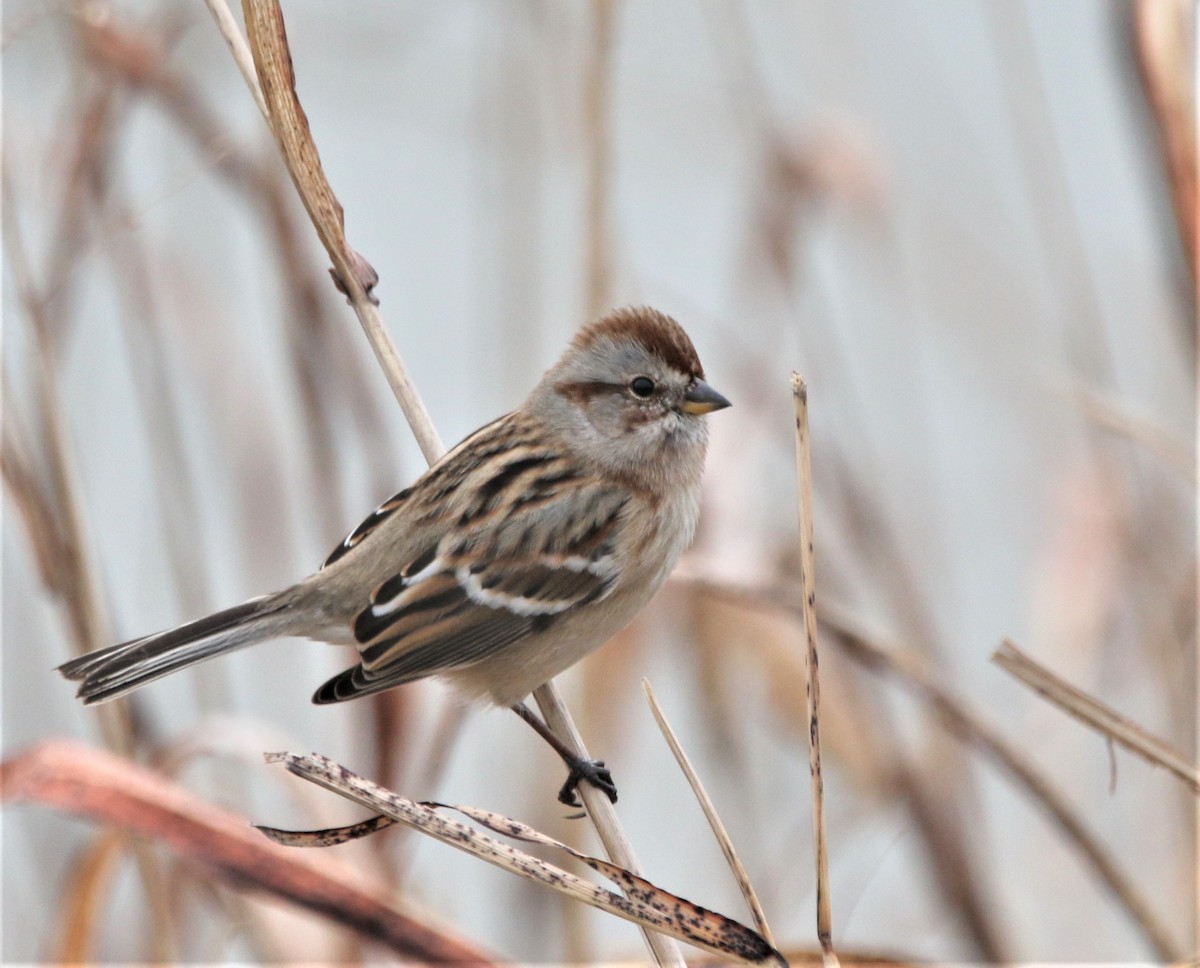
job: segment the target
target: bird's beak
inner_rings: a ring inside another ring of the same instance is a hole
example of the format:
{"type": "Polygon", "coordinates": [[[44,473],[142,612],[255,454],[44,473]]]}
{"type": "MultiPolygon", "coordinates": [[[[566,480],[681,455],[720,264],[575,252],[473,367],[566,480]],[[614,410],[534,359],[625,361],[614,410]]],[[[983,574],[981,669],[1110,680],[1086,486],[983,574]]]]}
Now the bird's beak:
{"type": "Polygon", "coordinates": [[[696,380],[686,393],[681,409],[688,414],[701,415],[732,406],[730,401],[702,380],[696,380]]]}

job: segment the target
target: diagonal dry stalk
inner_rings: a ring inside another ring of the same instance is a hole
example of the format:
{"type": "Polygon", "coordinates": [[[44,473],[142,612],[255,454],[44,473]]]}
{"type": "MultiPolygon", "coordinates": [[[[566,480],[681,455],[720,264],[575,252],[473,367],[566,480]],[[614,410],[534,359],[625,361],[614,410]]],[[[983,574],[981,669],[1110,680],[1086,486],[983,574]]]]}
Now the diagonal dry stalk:
{"type": "Polygon", "coordinates": [[[832,919],[829,889],[828,855],[825,822],[819,722],[819,687],[812,509],[812,486],[808,412],[806,383],[798,373],[793,372],[791,381],[795,412],[797,476],[801,547],[800,551],[801,609],[806,637],[806,692],[813,812],[814,848],[816,871],[817,931],[825,963],[835,966],[839,963],[832,944],[832,919]]]}
{"type": "Polygon", "coordinates": [[[1137,443],[1162,461],[1163,465],[1177,473],[1190,485],[1195,487],[1197,483],[1196,462],[1192,442],[1177,438],[1154,422],[1130,413],[1106,395],[1081,384],[1073,390],[1067,390],[1068,398],[1085,416],[1099,427],[1137,443]]]}
{"type": "Polygon", "coordinates": [[[992,661],[1058,707],[1154,765],[1165,768],[1189,786],[1194,793],[1200,794],[1200,771],[1180,752],[1139,725],[1055,674],[1023,652],[1010,640],[1005,640],[992,656],[992,661]]]}
{"type": "Polygon", "coordinates": [[[648,679],[643,679],[642,684],[655,719],[670,749],[693,791],[727,861],[746,902],[760,934],[773,946],[777,946],[766,919],[765,913],[744,866],[733,845],[731,839],[694,767],[665,716],[648,679]]]}
{"type": "MultiPolygon", "coordinates": [[[[277,0],[242,0],[248,42],[271,129],[293,181],[333,265],[334,283],[346,294],[428,463],[435,463],[445,450],[429,415],[385,329],[371,291],[377,279],[373,269],[346,243],[343,211],[324,174],[307,119],[298,99],[282,13],[277,0]]],[[[637,861],[609,801],[585,784],[581,792],[590,817],[613,862],[636,873],[637,861]]],[[[554,684],[549,682],[534,693],[548,725],[582,758],[588,758],[586,749],[554,684]]],[[[651,932],[643,933],[657,963],[682,965],[682,956],[674,943],[651,932]]],[[[228,31],[230,19],[218,10],[214,12],[236,55],[239,44],[228,31]]],[[[222,0],[211,0],[214,9],[223,6],[222,0]]],[[[247,83],[254,89],[253,78],[246,76],[247,83]]]]}
{"type": "Polygon", "coordinates": [[[493,812],[464,806],[412,801],[361,777],[319,754],[268,753],[266,761],[283,763],[289,771],[371,810],[377,816],[353,826],[322,831],[285,831],[267,827],[259,827],[271,840],[291,846],[327,846],[370,834],[392,822],[405,824],[489,863],[536,882],[646,928],[670,934],[710,952],[751,964],[787,964],[777,950],[749,928],[665,891],[617,865],[588,856],[524,824],[493,812]],[[560,850],[616,883],[625,894],[616,894],[441,814],[440,809],[453,809],[494,832],[510,838],[560,850]]]}

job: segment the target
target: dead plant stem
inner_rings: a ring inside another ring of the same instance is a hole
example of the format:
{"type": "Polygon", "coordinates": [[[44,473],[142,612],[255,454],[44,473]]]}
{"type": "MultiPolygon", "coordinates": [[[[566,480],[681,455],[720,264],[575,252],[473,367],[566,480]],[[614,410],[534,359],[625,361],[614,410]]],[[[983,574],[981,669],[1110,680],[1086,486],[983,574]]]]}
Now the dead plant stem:
{"type": "Polygon", "coordinates": [[[820,741],[819,718],[819,682],[812,509],[812,486],[807,394],[806,384],[798,373],[792,372],[792,387],[795,415],[798,504],[800,528],[800,575],[802,592],[801,607],[806,640],[807,679],[806,693],[816,875],[817,931],[825,963],[836,966],[838,962],[832,943],[832,924],[820,741]]]}

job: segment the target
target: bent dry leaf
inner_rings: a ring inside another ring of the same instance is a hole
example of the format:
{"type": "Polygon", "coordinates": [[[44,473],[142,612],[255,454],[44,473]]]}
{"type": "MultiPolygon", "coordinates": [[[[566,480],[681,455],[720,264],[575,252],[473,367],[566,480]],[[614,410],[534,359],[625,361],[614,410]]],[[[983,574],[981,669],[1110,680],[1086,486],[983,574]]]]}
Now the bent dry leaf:
{"type": "MultiPolygon", "coordinates": [[[[677,938],[705,950],[751,964],[787,966],[785,958],[753,929],[668,892],[616,865],[584,854],[508,817],[478,808],[413,801],[376,785],[319,754],[268,753],[267,761],[283,763],[290,772],[352,800],[394,822],[400,822],[488,862],[559,891],[643,927],[677,938]],[[439,809],[452,809],[490,830],[515,839],[562,850],[613,881],[625,892],[624,896],[596,885],[489,836],[468,825],[441,815],[439,809]]],[[[325,831],[295,832],[259,827],[265,835],[282,844],[308,846],[338,843],[373,832],[391,824],[375,818],[357,824],[325,831]]]]}

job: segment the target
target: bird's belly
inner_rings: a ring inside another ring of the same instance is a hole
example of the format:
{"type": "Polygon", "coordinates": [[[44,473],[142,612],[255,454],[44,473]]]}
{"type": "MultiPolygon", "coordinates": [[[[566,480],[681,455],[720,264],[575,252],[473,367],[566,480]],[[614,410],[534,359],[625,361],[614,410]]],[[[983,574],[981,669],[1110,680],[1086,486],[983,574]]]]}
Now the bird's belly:
{"type": "Polygon", "coordinates": [[[587,609],[567,617],[551,628],[506,647],[498,653],[472,665],[443,673],[443,678],[468,699],[488,701],[503,706],[509,706],[522,700],[535,689],[567,669],[600,646],[627,625],[657,589],[657,585],[646,583],[623,594],[617,592],[606,604],[612,606],[595,612],[587,609]]]}

